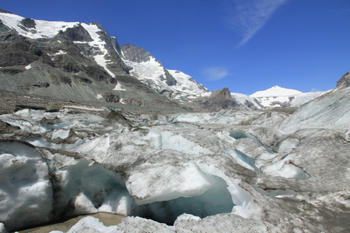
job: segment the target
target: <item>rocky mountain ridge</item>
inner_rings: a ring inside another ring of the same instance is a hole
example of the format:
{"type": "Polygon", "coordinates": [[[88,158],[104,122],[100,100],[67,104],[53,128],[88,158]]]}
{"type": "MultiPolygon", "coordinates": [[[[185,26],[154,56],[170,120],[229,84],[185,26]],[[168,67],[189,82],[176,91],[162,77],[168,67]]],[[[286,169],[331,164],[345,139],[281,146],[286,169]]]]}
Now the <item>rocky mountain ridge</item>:
{"type": "Polygon", "coordinates": [[[128,66],[132,67],[130,74],[149,86],[151,87],[159,93],[175,100],[179,100],[181,102],[187,102],[201,94],[208,92],[208,89],[204,86],[195,81],[192,77],[176,70],[169,70],[164,67],[161,62],[154,57],[151,53],[140,47],[129,44],[126,44],[121,47],[121,53],[123,60],[128,66]]]}

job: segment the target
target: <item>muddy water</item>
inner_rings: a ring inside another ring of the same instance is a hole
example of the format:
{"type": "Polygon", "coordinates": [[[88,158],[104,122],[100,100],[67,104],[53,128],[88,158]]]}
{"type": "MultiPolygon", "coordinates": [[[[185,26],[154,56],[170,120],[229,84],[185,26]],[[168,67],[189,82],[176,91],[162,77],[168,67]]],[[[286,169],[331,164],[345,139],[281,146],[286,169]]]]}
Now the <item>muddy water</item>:
{"type": "Polygon", "coordinates": [[[101,212],[94,214],[77,216],[69,218],[70,219],[67,218],[52,224],[33,228],[19,231],[17,232],[22,233],[47,233],[51,231],[59,231],[66,232],[81,219],[87,216],[92,216],[99,219],[105,226],[116,225],[120,223],[125,217],[126,216],[108,213],[103,213],[101,212]]]}

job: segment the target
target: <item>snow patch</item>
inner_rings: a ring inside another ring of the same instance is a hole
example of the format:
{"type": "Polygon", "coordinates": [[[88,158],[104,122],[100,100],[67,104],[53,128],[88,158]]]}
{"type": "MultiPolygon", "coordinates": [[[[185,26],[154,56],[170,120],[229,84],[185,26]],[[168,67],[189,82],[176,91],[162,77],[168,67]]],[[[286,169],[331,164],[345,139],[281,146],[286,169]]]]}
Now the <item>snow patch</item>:
{"type": "Polygon", "coordinates": [[[101,54],[96,54],[94,57],[96,63],[103,67],[114,79],[115,75],[115,74],[107,68],[107,64],[111,63],[109,62],[111,61],[105,58],[108,53],[107,49],[105,48],[106,42],[102,41],[98,32],[102,32],[101,31],[97,26],[98,25],[88,24],[82,24],[82,25],[89,33],[93,41],[87,43],[92,47],[97,47],[101,52],[101,54]]]}
{"type": "Polygon", "coordinates": [[[5,227],[3,223],[0,223],[0,233],[8,233],[8,232],[5,227]]]}
{"type": "Polygon", "coordinates": [[[61,50],[60,50],[56,53],[51,55],[53,56],[62,55],[66,54],[68,53],[61,50]]]}
{"type": "Polygon", "coordinates": [[[122,88],[121,83],[120,85],[119,81],[113,90],[122,91],[126,91],[126,89],[122,88]]]}
{"type": "Polygon", "coordinates": [[[19,22],[25,18],[14,14],[2,13],[0,13],[0,20],[7,26],[16,30],[19,34],[32,39],[47,38],[51,38],[58,34],[59,31],[64,31],[68,28],[71,28],[79,24],[79,22],[71,22],[53,21],[35,20],[35,29],[27,31],[18,26],[22,24],[19,22]]]}

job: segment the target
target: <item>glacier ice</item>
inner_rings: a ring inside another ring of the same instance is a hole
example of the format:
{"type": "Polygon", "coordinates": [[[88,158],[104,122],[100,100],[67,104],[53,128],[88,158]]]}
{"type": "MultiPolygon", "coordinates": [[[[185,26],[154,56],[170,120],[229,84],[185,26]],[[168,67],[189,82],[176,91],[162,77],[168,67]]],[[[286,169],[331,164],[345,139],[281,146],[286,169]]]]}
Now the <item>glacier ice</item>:
{"type": "Polygon", "coordinates": [[[46,147],[56,149],[73,149],[77,147],[85,142],[85,139],[78,139],[75,143],[71,144],[58,144],[50,142],[44,138],[40,137],[30,137],[22,140],[25,141],[33,145],[33,146],[42,147],[46,147]]]}
{"type": "Polygon", "coordinates": [[[0,146],[0,221],[3,222],[8,230],[18,229],[30,225],[43,223],[49,221],[53,207],[53,190],[48,168],[45,161],[37,150],[33,147],[24,143],[7,141],[1,141],[0,146]]]}
{"type": "Polygon", "coordinates": [[[137,207],[138,209],[136,213],[137,216],[145,217],[154,220],[158,222],[165,223],[171,226],[177,218],[179,216],[185,213],[200,217],[201,218],[222,213],[231,213],[232,209],[234,206],[231,196],[226,187],[221,189],[210,189],[206,191],[202,194],[197,196],[187,197],[181,197],[173,199],[166,201],[154,202],[137,207]]]}
{"type": "MultiPolygon", "coordinates": [[[[152,199],[147,199],[140,202],[142,192],[149,193],[147,177],[144,173],[140,174],[140,178],[134,178],[138,176],[136,172],[128,179],[126,184],[109,171],[98,165],[92,165],[87,161],[72,161],[64,156],[56,154],[47,156],[51,161],[50,166],[57,180],[57,184],[60,188],[56,195],[56,211],[65,211],[66,206],[72,205],[74,206],[72,214],[93,213],[99,211],[104,211],[108,212],[134,216],[140,216],[152,219],[169,224],[173,223],[180,214],[187,213],[197,215],[203,217],[220,213],[230,213],[234,205],[232,198],[225,181],[218,177],[207,175],[200,171],[194,166],[190,166],[188,170],[182,171],[183,179],[175,177],[173,178],[188,182],[187,184],[181,183],[173,188],[164,185],[167,184],[177,185],[171,182],[165,183],[161,179],[160,183],[153,186],[159,189],[159,194],[152,192],[152,199]],[[62,163],[70,164],[70,167],[63,166],[62,163]],[[187,180],[186,175],[194,176],[187,180]],[[135,190],[134,184],[139,189],[135,190]],[[135,183],[130,181],[136,179],[135,183]],[[197,173],[197,177],[193,175],[197,173]]],[[[155,176],[158,174],[153,170],[149,172],[155,176]]],[[[169,176],[172,176],[173,170],[169,170],[169,176]]]]}
{"type": "Polygon", "coordinates": [[[111,226],[107,227],[101,222],[96,218],[89,216],[82,219],[70,229],[67,233],[83,232],[86,233],[118,233],[123,231],[119,231],[117,226],[111,226]]]}
{"type": "Polygon", "coordinates": [[[123,232],[160,232],[164,233],[187,232],[257,232],[268,233],[266,232],[274,233],[281,232],[281,229],[275,226],[270,223],[266,222],[243,218],[232,214],[222,214],[215,216],[208,217],[204,219],[199,219],[193,216],[187,214],[182,215],[175,221],[174,226],[170,226],[160,223],[138,217],[127,217],[117,226],[113,226],[106,227],[97,219],[89,216],[82,219],[69,230],[68,233],[79,232],[123,232]]]}
{"type": "MultiPolygon", "coordinates": [[[[50,209],[44,222],[64,216],[101,212],[115,213],[129,216],[116,229],[122,232],[134,226],[161,231],[190,231],[196,229],[211,229],[215,231],[224,230],[228,225],[232,229],[258,229],[262,232],[277,228],[277,232],[290,231],[296,226],[314,231],[318,227],[312,226],[309,215],[300,214],[321,211],[325,202],[334,204],[347,202],[341,198],[331,199],[319,195],[326,192],[347,192],[343,182],[349,180],[348,159],[349,142],[347,130],[320,129],[303,129],[290,133],[285,132],[278,127],[270,127],[271,122],[279,123],[285,114],[268,114],[261,112],[240,112],[228,110],[215,113],[198,113],[170,114],[159,116],[152,114],[125,114],[129,125],[104,120],[108,112],[100,112],[96,115],[82,112],[72,114],[65,110],[53,113],[34,110],[21,110],[14,114],[2,115],[0,119],[15,120],[25,129],[24,121],[31,124],[26,133],[6,135],[7,139],[17,139],[24,135],[26,140],[36,147],[23,144],[37,151],[45,165],[52,195],[50,209]],[[340,179],[336,179],[332,174],[338,172],[340,179]],[[45,127],[40,126],[44,122],[50,123],[45,127]],[[39,125],[39,130],[32,130],[39,125]],[[307,215],[306,220],[299,220],[307,215]],[[319,179],[324,181],[321,186],[319,179]]],[[[11,161],[7,152],[2,154],[7,161],[11,161]]],[[[13,230],[9,225],[0,218],[0,222],[4,222],[6,228],[13,230]]],[[[22,160],[30,161],[27,153],[22,160]]]]}
{"type": "Polygon", "coordinates": [[[291,133],[304,128],[320,128],[343,129],[349,129],[350,110],[350,94],[349,96],[350,87],[338,90],[336,89],[330,91],[318,98],[300,107],[294,114],[289,117],[281,124],[280,129],[286,132],[291,133]]]}
{"type": "Polygon", "coordinates": [[[269,153],[275,153],[271,151],[271,149],[263,145],[254,137],[246,133],[239,131],[230,131],[230,136],[236,139],[237,140],[243,138],[249,138],[253,140],[254,142],[260,146],[264,147],[269,153]]]}

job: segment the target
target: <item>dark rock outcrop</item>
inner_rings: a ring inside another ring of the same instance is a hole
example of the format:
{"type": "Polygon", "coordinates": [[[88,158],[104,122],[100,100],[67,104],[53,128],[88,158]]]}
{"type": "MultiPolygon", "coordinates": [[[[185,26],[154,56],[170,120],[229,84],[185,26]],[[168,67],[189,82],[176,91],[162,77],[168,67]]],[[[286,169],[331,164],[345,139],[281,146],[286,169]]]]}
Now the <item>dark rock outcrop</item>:
{"type": "Polygon", "coordinates": [[[337,88],[345,88],[350,86],[350,71],[348,72],[341,77],[342,78],[338,80],[337,83],[337,88]]]}
{"type": "Polygon", "coordinates": [[[152,56],[152,54],[144,49],[140,47],[129,44],[126,44],[121,47],[125,59],[130,61],[139,63],[149,61],[152,56]]]}
{"type": "Polygon", "coordinates": [[[26,18],[22,20],[21,21],[20,23],[27,28],[31,28],[35,29],[35,26],[36,24],[34,20],[30,18],[26,18]]]}
{"type": "Polygon", "coordinates": [[[120,97],[112,93],[105,93],[103,96],[106,101],[107,102],[114,103],[118,103],[120,101],[120,97]]]}
{"type": "Polygon", "coordinates": [[[6,10],[0,8],[0,13],[3,13],[14,14],[6,10]]]}
{"type": "Polygon", "coordinates": [[[60,31],[59,34],[59,35],[67,40],[74,41],[87,41],[85,42],[93,41],[90,35],[86,30],[85,28],[80,25],[82,24],[78,24],[72,28],[68,28],[64,31],[60,31]]]}
{"type": "Polygon", "coordinates": [[[43,53],[40,49],[28,40],[23,37],[18,37],[18,39],[11,43],[8,43],[0,44],[0,67],[15,66],[21,65],[25,66],[35,61],[39,60],[43,53]]]}
{"type": "Polygon", "coordinates": [[[241,107],[234,101],[228,88],[227,88],[222,89],[217,91],[213,91],[210,97],[202,97],[195,100],[192,102],[198,105],[202,108],[211,111],[219,111],[222,109],[240,109],[241,107]]]}

